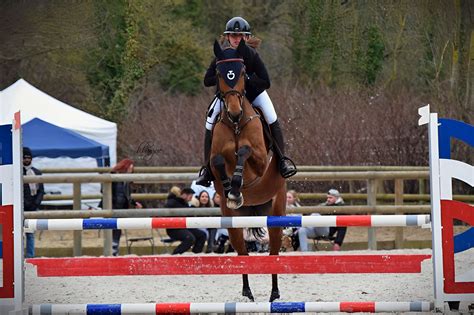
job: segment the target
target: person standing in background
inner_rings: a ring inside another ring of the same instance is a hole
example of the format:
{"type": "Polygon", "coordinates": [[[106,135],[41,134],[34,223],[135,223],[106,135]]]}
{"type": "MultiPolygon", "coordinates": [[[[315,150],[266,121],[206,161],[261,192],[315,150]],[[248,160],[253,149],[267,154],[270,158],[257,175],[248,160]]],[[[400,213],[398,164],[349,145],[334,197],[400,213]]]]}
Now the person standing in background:
{"type": "MultiPolygon", "coordinates": [[[[23,190],[24,198],[24,211],[34,211],[38,210],[44,196],[44,185],[41,183],[31,183],[27,184],[24,184],[23,190]]],[[[42,175],[41,171],[36,168],[32,166],[32,161],[33,157],[31,149],[27,147],[23,147],[23,175],[34,176],[42,175]]],[[[34,232],[32,233],[25,233],[26,237],[26,258],[31,258],[35,256],[35,236],[34,232]]]]}

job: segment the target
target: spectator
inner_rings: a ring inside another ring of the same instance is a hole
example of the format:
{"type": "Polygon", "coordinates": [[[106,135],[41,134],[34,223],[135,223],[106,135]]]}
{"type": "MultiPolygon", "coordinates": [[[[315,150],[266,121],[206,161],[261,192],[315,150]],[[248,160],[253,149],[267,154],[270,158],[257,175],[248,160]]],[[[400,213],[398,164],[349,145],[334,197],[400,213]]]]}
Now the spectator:
{"type": "Polygon", "coordinates": [[[206,208],[214,206],[213,205],[213,203],[210,197],[208,192],[205,189],[198,194],[197,198],[199,201],[199,207],[206,207],[206,208]]]}
{"type": "Polygon", "coordinates": [[[288,190],[287,193],[286,198],[287,196],[287,208],[291,208],[300,207],[300,200],[296,191],[294,190],[288,190]]]}
{"type": "Polygon", "coordinates": [[[207,191],[208,195],[211,196],[215,196],[216,190],[215,192],[214,184],[211,180],[210,185],[209,187],[208,187],[196,184],[196,180],[193,180],[190,187],[192,189],[195,191],[195,196],[199,196],[200,194],[203,190],[207,191]]]}
{"type": "MultiPolygon", "coordinates": [[[[38,210],[41,203],[43,199],[44,193],[44,185],[41,183],[31,183],[27,184],[24,184],[23,190],[24,196],[24,211],[34,211],[38,210]]],[[[27,175],[32,176],[42,175],[41,171],[36,168],[32,166],[32,162],[33,156],[31,150],[27,147],[23,147],[23,175],[27,175]]],[[[34,232],[32,233],[26,233],[26,258],[31,258],[35,256],[35,236],[34,232]]]]}
{"type": "MultiPolygon", "coordinates": [[[[333,250],[338,251],[340,250],[344,240],[347,231],[347,227],[330,227],[329,232],[329,236],[328,234],[329,239],[334,240],[333,250]]],[[[344,201],[341,196],[338,190],[334,189],[329,189],[326,202],[322,205],[329,206],[339,206],[344,205],[344,201]]]]}
{"type": "MultiPolygon", "coordinates": [[[[168,236],[173,239],[181,242],[174,250],[172,254],[181,254],[192,248],[192,252],[197,253],[202,252],[207,237],[206,233],[198,229],[166,229],[168,236]]],[[[165,206],[167,208],[185,208],[189,207],[189,202],[193,199],[194,191],[190,188],[185,188],[181,190],[174,187],[170,191],[165,206]]]]}
{"type": "MultiPolygon", "coordinates": [[[[329,227],[302,227],[298,229],[298,238],[300,250],[304,252],[309,250],[308,247],[308,238],[311,239],[318,239],[322,238],[323,239],[328,238],[330,231],[329,232],[329,227]]],[[[310,215],[315,216],[320,216],[320,214],[318,213],[313,213],[310,215]]],[[[292,198],[287,195],[287,201],[292,198]]]]}
{"type": "MultiPolygon", "coordinates": [[[[131,205],[136,208],[141,208],[143,207],[141,203],[134,201],[131,197],[131,182],[112,182],[112,209],[129,209],[131,205]]],[[[134,161],[127,158],[120,161],[112,168],[111,173],[133,173],[134,169],[134,161]]],[[[114,229],[112,232],[112,256],[118,256],[120,247],[120,241],[122,230],[118,229],[114,229]]],[[[99,207],[102,207],[103,203],[102,201],[99,205],[99,207]]]]}
{"type": "Polygon", "coordinates": [[[213,196],[213,201],[214,207],[220,207],[221,201],[221,197],[216,191],[213,196]]]}
{"type": "MultiPolygon", "coordinates": [[[[298,232],[299,228],[293,227],[287,227],[283,229],[282,246],[285,251],[290,249],[297,250],[299,246],[298,232]]],[[[286,208],[288,209],[293,208],[300,207],[300,201],[297,192],[294,190],[288,190],[286,195],[287,199],[286,208]]],[[[301,214],[288,214],[288,216],[301,216],[301,214]]]]}
{"type": "MultiPolygon", "coordinates": [[[[209,229],[205,229],[207,234],[207,244],[206,253],[210,253],[214,251],[215,244],[215,240],[217,229],[215,228],[207,228],[209,229]]],[[[209,194],[206,190],[202,190],[199,194],[198,197],[199,203],[199,207],[208,208],[212,207],[214,206],[213,202],[210,198],[209,194]]]]}

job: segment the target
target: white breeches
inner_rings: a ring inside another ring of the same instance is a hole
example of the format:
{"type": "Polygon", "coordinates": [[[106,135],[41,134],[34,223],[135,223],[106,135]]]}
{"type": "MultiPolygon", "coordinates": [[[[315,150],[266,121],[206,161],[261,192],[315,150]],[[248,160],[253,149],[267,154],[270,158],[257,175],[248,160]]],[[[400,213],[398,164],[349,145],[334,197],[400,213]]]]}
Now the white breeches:
{"type": "MultiPolygon", "coordinates": [[[[262,110],[264,117],[266,121],[269,125],[273,123],[277,120],[277,115],[272,102],[267,92],[265,91],[259,94],[252,104],[255,107],[257,107],[262,110]]],[[[206,118],[206,130],[212,130],[212,129],[217,117],[221,111],[222,106],[221,102],[219,98],[215,98],[214,102],[213,102],[209,108],[208,114],[206,118]]]]}

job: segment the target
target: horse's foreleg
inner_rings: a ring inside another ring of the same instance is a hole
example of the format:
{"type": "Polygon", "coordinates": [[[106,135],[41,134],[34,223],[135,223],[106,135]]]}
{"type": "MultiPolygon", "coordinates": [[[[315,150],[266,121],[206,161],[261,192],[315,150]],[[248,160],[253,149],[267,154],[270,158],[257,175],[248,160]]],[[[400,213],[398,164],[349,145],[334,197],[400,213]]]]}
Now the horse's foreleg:
{"type": "Polygon", "coordinates": [[[243,204],[243,197],[240,191],[243,183],[243,177],[244,165],[247,160],[250,156],[252,152],[252,150],[248,145],[244,145],[238,149],[237,154],[237,161],[233,176],[231,182],[231,188],[230,192],[228,196],[227,206],[232,209],[236,209],[240,208],[243,204]]]}
{"type": "Polygon", "coordinates": [[[211,162],[213,166],[214,166],[218,173],[223,186],[225,196],[227,197],[231,189],[231,183],[226,173],[225,164],[225,160],[223,156],[219,154],[215,156],[214,156],[211,162]]]}
{"type": "MultiPolygon", "coordinates": [[[[239,255],[244,255],[248,256],[248,254],[243,236],[243,229],[234,229],[230,228],[232,229],[228,229],[230,240],[233,247],[239,255]]],[[[254,298],[249,285],[248,274],[242,274],[243,287],[242,290],[242,296],[248,297],[250,301],[254,302],[254,298]]]]}

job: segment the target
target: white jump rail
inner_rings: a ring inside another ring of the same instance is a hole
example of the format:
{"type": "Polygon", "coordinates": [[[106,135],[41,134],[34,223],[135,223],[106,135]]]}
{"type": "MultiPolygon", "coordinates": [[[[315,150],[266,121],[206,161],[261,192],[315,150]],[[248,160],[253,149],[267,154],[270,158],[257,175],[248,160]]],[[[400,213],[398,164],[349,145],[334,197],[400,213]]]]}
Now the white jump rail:
{"type": "Polygon", "coordinates": [[[428,312],[433,310],[433,303],[424,301],[414,301],[412,302],[292,302],[236,303],[159,303],[137,304],[48,304],[34,305],[30,307],[30,315],[37,315],[68,314],[83,314],[87,315],[96,314],[144,314],[183,313],[224,313],[228,314],[239,313],[283,313],[306,312],[345,312],[349,313],[362,312],[369,312],[373,313],[382,312],[428,312]]]}
{"type": "Polygon", "coordinates": [[[147,218],[108,218],[86,219],[29,219],[25,220],[24,225],[25,230],[29,231],[48,230],[73,230],[108,229],[147,229],[170,228],[241,228],[284,227],[316,227],[349,226],[389,227],[412,226],[422,226],[430,223],[430,215],[344,215],[342,216],[267,216],[215,217],[147,218]]]}

